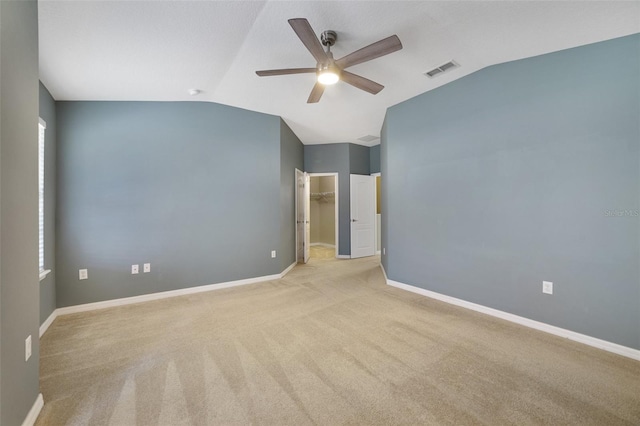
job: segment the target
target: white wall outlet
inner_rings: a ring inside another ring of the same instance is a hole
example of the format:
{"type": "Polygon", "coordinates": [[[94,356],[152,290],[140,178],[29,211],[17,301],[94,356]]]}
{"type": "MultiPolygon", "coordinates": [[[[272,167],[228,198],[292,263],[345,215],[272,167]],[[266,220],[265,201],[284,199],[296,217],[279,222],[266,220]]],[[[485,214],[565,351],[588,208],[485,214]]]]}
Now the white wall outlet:
{"type": "Polygon", "coordinates": [[[553,294],[553,282],[545,281],[543,281],[543,283],[542,292],[546,294],[553,294]]]}
{"type": "Polygon", "coordinates": [[[131,266],[131,274],[138,274],[139,272],[139,265],[137,264],[135,264],[131,266]]]}
{"type": "Polygon", "coordinates": [[[30,334],[26,339],[25,342],[25,362],[28,361],[32,354],[32,338],[30,334]]]}
{"type": "Polygon", "coordinates": [[[79,272],[79,280],[84,280],[88,279],[88,270],[86,269],[80,269],[79,272]]]}
{"type": "Polygon", "coordinates": [[[276,258],[276,250],[272,250],[271,253],[271,258],[276,258]]]}
{"type": "Polygon", "coordinates": [[[145,263],[143,266],[143,273],[149,273],[151,270],[151,264],[149,263],[145,263]]]}

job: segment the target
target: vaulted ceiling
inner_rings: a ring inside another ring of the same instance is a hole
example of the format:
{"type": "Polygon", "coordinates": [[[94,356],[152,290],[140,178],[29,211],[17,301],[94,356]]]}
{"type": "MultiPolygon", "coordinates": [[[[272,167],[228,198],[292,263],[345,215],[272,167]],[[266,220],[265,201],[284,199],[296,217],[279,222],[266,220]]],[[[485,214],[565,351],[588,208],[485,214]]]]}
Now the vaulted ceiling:
{"type": "Polygon", "coordinates": [[[371,145],[379,141],[362,142],[358,139],[367,135],[379,136],[386,108],[488,66],[640,32],[640,2],[610,1],[406,1],[69,1],[39,0],[40,77],[56,100],[209,101],[281,116],[305,144],[349,142],[371,145]],[[392,34],[398,35],[404,47],[401,51],[353,67],[348,70],[385,85],[385,89],[375,96],[341,82],[327,88],[319,104],[307,104],[306,100],[315,81],[314,73],[274,77],[258,77],[254,71],[274,68],[315,67],[315,62],[286,21],[296,17],[307,18],[317,34],[328,29],[337,31],[338,40],[332,50],[337,58],[392,34]],[[453,59],[461,66],[431,80],[422,73],[453,59]],[[200,95],[189,96],[188,89],[201,89],[200,95]]]}

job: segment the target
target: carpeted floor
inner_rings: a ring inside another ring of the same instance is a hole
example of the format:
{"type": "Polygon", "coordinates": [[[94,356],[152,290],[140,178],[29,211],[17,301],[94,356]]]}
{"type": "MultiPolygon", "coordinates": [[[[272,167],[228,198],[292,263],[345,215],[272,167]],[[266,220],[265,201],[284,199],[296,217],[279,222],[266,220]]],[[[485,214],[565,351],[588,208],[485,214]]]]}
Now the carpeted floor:
{"type": "Polygon", "coordinates": [[[403,424],[566,424],[587,425],[640,424],[640,362],[632,360],[384,285],[377,257],[353,260],[313,259],[309,264],[295,268],[282,280],[59,317],[41,339],[41,389],[46,403],[36,425],[153,425],[268,424],[272,425],[403,424]]]}
{"type": "Polygon", "coordinates": [[[310,258],[315,259],[332,259],[336,257],[335,248],[325,246],[317,245],[310,247],[310,258]]]}

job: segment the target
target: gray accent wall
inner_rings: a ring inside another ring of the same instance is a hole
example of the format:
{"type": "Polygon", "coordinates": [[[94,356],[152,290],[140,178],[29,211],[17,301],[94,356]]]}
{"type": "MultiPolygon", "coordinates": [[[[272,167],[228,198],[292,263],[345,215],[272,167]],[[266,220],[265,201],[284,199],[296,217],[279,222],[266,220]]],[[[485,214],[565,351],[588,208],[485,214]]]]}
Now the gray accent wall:
{"type": "Polygon", "coordinates": [[[383,132],[381,158],[383,179],[384,243],[388,254],[383,259],[388,278],[640,350],[640,86],[640,34],[626,37],[490,67],[388,109],[383,132]],[[554,282],[554,295],[542,294],[542,280],[554,282]]]}
{"type": "Polygon", "coordinates": [[[280,152],[280,205],[281,211],[280,232],[281,242],[278,255],[280,259],[280,269],[284,270],[296,261],[295,194],[296,187],[295,176],[295,169],[304,170],[304,150],[303,145],[299,139],[284,121],[280,119],[280,133],[281,137],[280,152]]]}
{"type": "MultiPolygon", "coordinates": [[[[57,144],[58,153],[56,293],[59,307],[276,274],[280,273],[292,251],[290,238],[281,239],[282,210],[290,203],[281,190],[281,119],[277,117],[212,103],[184,102],[57,102],[58,133],[57,144]],[[131,264],[151,263],[151,273],[131,274],[131,264]],[[78,270],[87,267],[89,279],[79,281],[78,270]],[[270,252],[278,249],[288,257],[271,259],[270,252]]],[[[288,165],[301,164],[298,153],[284,159],[288,165]]]]}
{"type": "Polygon", "coordinates": [[[369,151],[370,159],[370,172],[371,174],[375,173],[379,173],[381,169],[380,166],[380,151],[381,145],[379,144],[374,146],[370,147],[369,151]]]}
{"type": "Polygon", "coordinates": [[[39,312],[37,151],[38,129],[38,37],[37,1],[0,1],[0,283],[0,424],[9,426],[22,424],[39,394],[39,312]],[[32,357],[25,363],[25,340],[30,334],[32,338],[32,357]]]}
{"type": "Polygon", "coordinates": [[[369,147],[348,143],[333,143],[335,144],[304,145],[304,165],[306,173],[338,173],[338,187],[339,231],[338,254],[350,256],[350,174],[359,174],[368,175],[370,166],[369,147]]]}
{"type": "Polygon", "coordinates": [[[370,148],[365,146],[354,144],[349,144],[349,152],[350,174],[370,175],[370,148]]]}
{"type": "Polygon", "coordinates": [[[52,270],[40,283],[40,324],[44,323],[56,308],[55,275],[55,219],[56,197],[56,112],[55,101],[45,86],[40,82],[39,87],[39,108],[40,116],[47,124],[45,132],[45,167],[44,210],[44,251],[45,269],[52,270]]]}
{"type": "MultiPolygon", "coordinates": [[[[381,181],[380,179],[381,190],[381,263],[386,272],[388,269],[388,255],[386,252],[386,247],[389,246],[390,238],[388,230],[389,230],[389,216],[394,214],[394,210],[390,211],[387,208],[389,201],[388,195],[389,193],[388,176],[381,174],[381,181]]],[[[385,116],[381,130],[381,142],[379,150],[380,171],[382,174],[382,170],[388,171],[387,153],[388,149],[387,134],[387,116],[385,116]]]]}

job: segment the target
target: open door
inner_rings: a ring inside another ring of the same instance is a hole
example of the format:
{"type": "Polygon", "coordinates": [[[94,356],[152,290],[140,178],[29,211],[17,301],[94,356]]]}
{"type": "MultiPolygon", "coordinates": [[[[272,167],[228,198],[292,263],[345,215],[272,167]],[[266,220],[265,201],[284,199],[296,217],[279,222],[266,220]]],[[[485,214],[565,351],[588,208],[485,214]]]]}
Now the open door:
{"type": "Polygon", "coordinates": [[[351,219],[351,258],[356,258],[375,255],[375,176],[357,175],[352,174],[350,177],[350,197],[351,219]]]}
{"type": "Polygon", "coordinates": [[[310,245],[311,241],[310,234],[310,176],[305,171],[304,176],[304,230],[304,247],[303,245],[304,253],[304,263],[308,262],[310,255],[310,245]]]}
{"type": "Polygon", "coordinates": [[[309,259],[310,231],[310,220],[309,216],[310,204],[310,194],[309,175],[297,169],[295,170],[296,188],[296,261],[299,263],[307,263],[309,259]]]}

